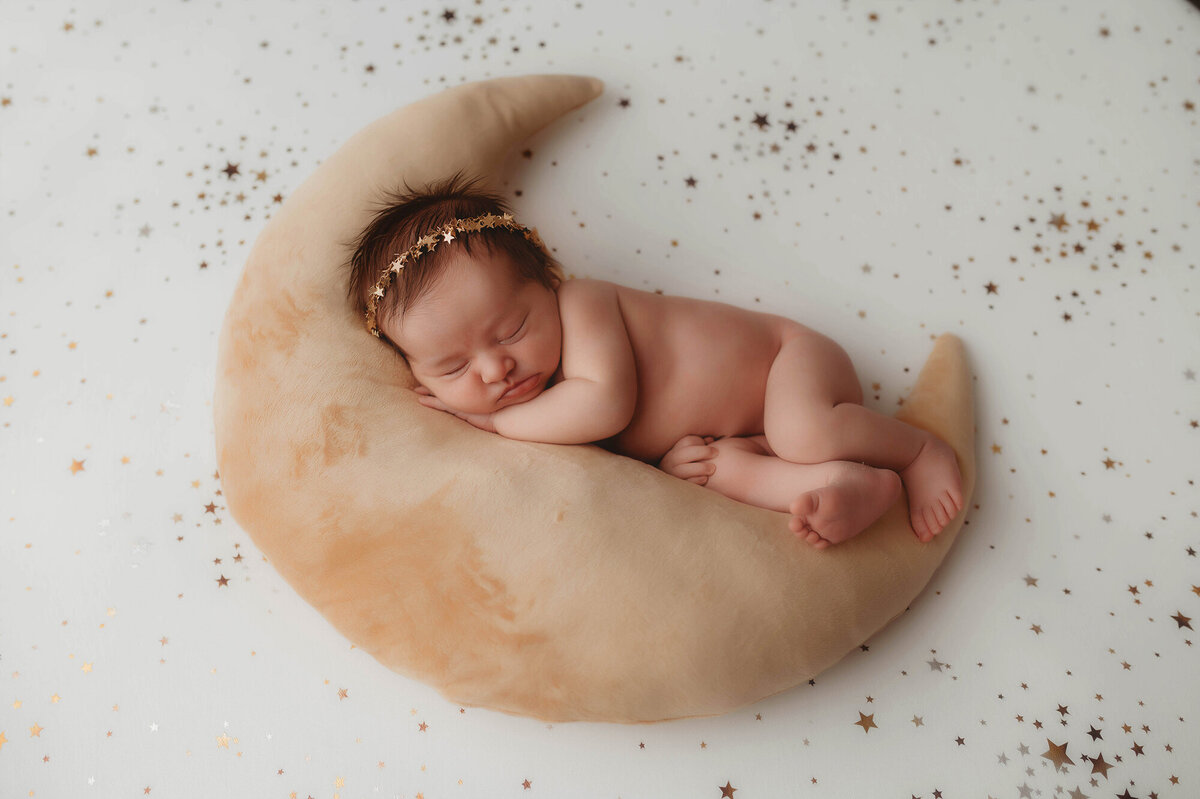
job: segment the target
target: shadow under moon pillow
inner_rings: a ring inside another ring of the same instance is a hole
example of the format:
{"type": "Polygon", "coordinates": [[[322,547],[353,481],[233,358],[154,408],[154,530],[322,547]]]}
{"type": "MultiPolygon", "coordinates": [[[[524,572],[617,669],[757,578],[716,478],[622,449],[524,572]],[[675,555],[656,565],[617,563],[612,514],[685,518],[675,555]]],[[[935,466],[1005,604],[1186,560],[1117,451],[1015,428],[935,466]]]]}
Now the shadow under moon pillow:
{"type": "Polygon", "coordinates": [[[794,537],[784,515],[744,504],[593,445],[559,445],[509,440],[419,404],[411,374],[391,348],[366,332],[361,311],[347,299],[349,242],[365,227],[380,189],[423,184],[458,171],[494,177],[513,145],[600,94],[602,82],[584,76],[530,75],[463,84],[401,108],[361,129],[304,181],[259,234],[228,308],[219,342],[214,408],[218,467],[229,511],[289,584],[347,638],[390,669],[433,686],[452,702],[554,721],[644,722],[723,713],[803,683],[831,665],[905,610],[930,579],[958,534],[976,482],[971,384],[963,347],[954,336],[940,336],[898,418],[941,436],[955,449],[964,480],[964,511],[929,544],[920,544],[910,530],[904,497],[871,527],[849,542],[819,552],[794,537]]]}

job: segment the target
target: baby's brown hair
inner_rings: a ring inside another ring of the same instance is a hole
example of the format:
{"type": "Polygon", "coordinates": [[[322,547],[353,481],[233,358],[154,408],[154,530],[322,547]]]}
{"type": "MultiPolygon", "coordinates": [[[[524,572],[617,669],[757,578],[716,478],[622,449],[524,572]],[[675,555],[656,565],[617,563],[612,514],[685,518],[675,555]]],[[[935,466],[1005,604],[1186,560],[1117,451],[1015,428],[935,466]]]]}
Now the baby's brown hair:
{"type": "MultiPolygon", "coordinates": [[[[470,218],[489,213],[499,215],[511,212],[504,200],[497,195],[478,188],[479,178],[468,178],[460,171],[446,179],[427,184],[423,189],[415,190],[405,183],[405,192],[385,191],[382,206],[353,244],[349,296],[363,312],[382,273],[399,254],[408,251],[421,236],[457,218],[470,218]]],[[[469,256],[473,247],[483,245],[490,255],[500,252],[510,257],[521,283],[534,281],[553,291],[564,280],[561,265],[549,253],[518,233],[501,228],[470,231],[451,244],[443,244],[402,268],[376,308],[379,322],[397,313],[403,314],[425,294],[444,270],[455,247],[463,247],[469,256]]],[[[381,330],[380,336],[399,349],[381,330]]]]}

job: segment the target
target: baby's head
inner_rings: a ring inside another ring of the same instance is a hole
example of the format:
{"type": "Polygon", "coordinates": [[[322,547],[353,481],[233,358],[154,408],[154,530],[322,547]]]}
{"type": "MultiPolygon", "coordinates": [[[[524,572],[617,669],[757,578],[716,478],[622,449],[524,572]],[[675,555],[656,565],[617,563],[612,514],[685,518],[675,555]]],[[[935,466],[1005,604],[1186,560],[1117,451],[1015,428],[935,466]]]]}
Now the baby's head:
{"type": "MultiPolygon", "coordinates": [[[[557,369],[562,347],[556,290],[563,278],[561,267],[541,245],[535,233],[500,219],[511,213],[501,198],[476,188],[477,181],[456,176],[404,194],[392,193],[356,241],[351,263],[350,296],[358,308],[365,311],[376,297],[374,320],[379,336],[402,354],[417,380],[452,409],[470,413],[488,413],[535,397],[557,369]],[[496,216],[495,225],[450,233],[452,239],[430,236],[456,220],[488,219],[487,214],[496,216]],[[533,386],[504,396],[506,390],[530,378],[533,386]],[[411,251],[424,236],[428,246],[411,251]],[[381,276],[391,269],[391,279],[380,284],[381,276]],[[398,270],[391,265],[406,252],[398,270]],[[383,297],[378,297],[377,283],[384,287],[383,297]]],[[[365,312],[369,326],[373,316],[365,312]]]]}

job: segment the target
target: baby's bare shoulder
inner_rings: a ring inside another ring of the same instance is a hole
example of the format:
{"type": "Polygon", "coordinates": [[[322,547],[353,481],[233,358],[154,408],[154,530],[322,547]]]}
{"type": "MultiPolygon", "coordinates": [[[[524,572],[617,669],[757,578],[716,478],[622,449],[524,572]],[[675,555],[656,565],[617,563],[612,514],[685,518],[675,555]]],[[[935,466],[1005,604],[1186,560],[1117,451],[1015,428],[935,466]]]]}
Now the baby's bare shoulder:
{"type": "Polygon", "coordinates": [[[575,278],[563,282],[557,289],[557,294],[560,314],[565,325],[570,322],[572,317],[593,317],[604,308],[617,308],[617,298],[616,285],[607,281],[585,278],[575,278]]]}
{"type": "Polygon", "coordinates": [[[571,295],[586,292],[616,292],[617,284],[607,281],[590,278],[572,278],[562,282],[557,290],[560,296],[565,292],[571,295]]]}
{"type": "Polygon", "coordinates": [[[562,369],[566,377],[586,377],[597,382],[624,381],[626,376],[633,374],[633,350],[613,284],[601,280],[575,279],[563,283],[558,289],[559,310],[562,327],[562,369]]]}

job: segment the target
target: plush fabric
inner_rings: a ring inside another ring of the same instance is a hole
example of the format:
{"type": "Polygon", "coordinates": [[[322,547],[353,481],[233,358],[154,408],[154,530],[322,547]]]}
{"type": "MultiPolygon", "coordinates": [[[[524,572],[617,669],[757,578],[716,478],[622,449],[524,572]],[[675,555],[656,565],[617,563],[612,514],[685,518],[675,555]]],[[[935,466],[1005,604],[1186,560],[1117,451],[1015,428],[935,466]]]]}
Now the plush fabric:
{"type": "MultiPolygon", "coordinates": [[[[354,135],[295,191],[257,239],[229,307],[220,338],[214,409],[218,463],[229,510],[288,583],[346,637],[391,669],[434,686],[452,702],[551,720],[651,721],[722,713],[797,685],[829,667],[900,613],[931,578],[962,526],[962,514],[930,544],[921,545],[910,530],[903,498],[869,530],[847,543],[818,552],[789,533],[786,515],[748,506],[594,446],[567,446],[507,440],[420,405],[404,362],[364,329],[361,312],[346,299],[348,243],[367,222],[378,187],[421,184],[460,169],[494,175],[512,145],[601,93],[601,82],[582,76],[538,76],[496,79],[457,87],[394,111],[354,135]]],[[[958,452],[967,508],[975,481],[971,383],[961,342],[941,336],[902,411],[900,418],[943,436],[958,452]]]]}

